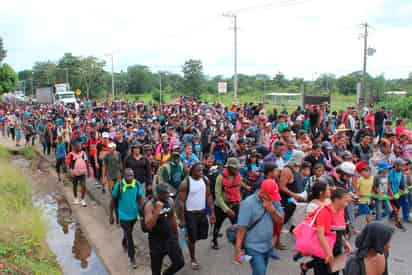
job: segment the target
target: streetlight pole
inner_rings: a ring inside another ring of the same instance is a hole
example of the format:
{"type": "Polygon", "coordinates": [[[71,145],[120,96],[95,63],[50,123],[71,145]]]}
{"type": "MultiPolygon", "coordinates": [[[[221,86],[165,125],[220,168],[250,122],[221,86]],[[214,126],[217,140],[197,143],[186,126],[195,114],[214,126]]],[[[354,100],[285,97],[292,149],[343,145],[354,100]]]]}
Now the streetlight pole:
{"type": "Polygon", "coordinates": [[[233,19],[234,28],[233,26],[234,32],[234,100],[237,101],[238,86],[238,82],[237,63],[237,29],[238,31],[237,22],[237,15],[235,14],[223,14],[223,16],[228,17],[233,19]]]}

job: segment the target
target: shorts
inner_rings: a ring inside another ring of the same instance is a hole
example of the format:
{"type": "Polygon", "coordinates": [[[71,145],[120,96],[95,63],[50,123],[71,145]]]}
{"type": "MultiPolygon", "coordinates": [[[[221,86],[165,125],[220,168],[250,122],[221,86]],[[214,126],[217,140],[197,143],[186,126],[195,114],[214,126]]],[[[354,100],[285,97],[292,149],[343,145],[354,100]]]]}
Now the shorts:
{"type": "Polygon", "coordinates": [[[188,240],[192,242],[200,240],[204,240],[208,238],[208,233],[209,225],[206,213],[206,209],[201,211],[186,211],[185,214],[186,226],[188,238],[188,240]]]}
{"type": "Polygon", "coordinates": [[[358,206],[358,214],[359,216],[366,215],[370,215],[371,213],[369,205],[366,203],[360,203],[358,206]]]}
{"type": "Polygon", "coordinates": [[[401,206],[401,200],[399,199],[392,199],[394,200],[390,200],[391,205],[393,209],[399,210],[401,206]]]}
{"type": "Polygon", "coordinates": [[[73,185],[79,185],[84,186],[86,183],[86,176],[84,175],[82,176],[73,176],[72,181],[73,185]]]}

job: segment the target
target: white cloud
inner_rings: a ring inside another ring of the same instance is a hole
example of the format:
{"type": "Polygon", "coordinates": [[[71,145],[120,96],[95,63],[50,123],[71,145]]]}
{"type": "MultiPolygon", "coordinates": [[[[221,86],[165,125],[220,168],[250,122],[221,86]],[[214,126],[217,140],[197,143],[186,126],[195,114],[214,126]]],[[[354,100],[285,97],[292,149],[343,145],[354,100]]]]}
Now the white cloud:
{"type": "MultiPolygon", "coordinates": [[[[75,0],[68,2],[45,0],[0,1],[0,25],[6,27],[0,31],[9,49],[8,61],[18,69],[30,67],[34,61],[48,59],[56,60],[65,52],[83,55],[94,55],[103,58],[105,53],[115,51],[116,70],[124,69],[130,64],[146,64],[156,69],[178,71],[185,60],[189,58],[202,59],[206,73],[231,75],[233,71],[233,31],[229,30],[231,23],[229,19],[221,16],[221,12],[240,8],[263,5],[259,8],[241,12],[238,16],[239,34],[239,72],[252,74],[257,73],[273,74],[280,70],[290,76],[302,76],[310,80],[313,72],[332,72],[338,75],[361,69],[362,58],[362,41],[357,38],[361,30],[358,24],[385,16],[385,6],[391,1],[377,0],[280,0],[271,5],[264,5],[269,0],[256,2],[251,0],[201,1],[180,0],[176,1],[141,1],[123,0],[119,1],[75,0]]],[[[384,72],[391,77],[406,76],[407,60],[411,60],[407,47],[411,45],[410,27],[386,28],[384,23],[378,30],[370,35],[371,45],[377,48],[376,56],[370,58],[369,69],[374,74],[384,72]]]]}

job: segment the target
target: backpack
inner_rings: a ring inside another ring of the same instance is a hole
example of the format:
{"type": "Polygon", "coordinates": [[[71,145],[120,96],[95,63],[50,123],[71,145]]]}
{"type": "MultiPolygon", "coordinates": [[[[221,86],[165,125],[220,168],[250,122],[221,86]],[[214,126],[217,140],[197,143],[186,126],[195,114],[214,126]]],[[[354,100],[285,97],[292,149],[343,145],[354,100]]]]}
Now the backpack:
{"type": "MultiPolygon", "coordinates": [[[[115,212],[118,220],[119,217],[118,216],[119,213],[118,210],[119,206],[119,202],[121,198],[121,196],[123,192],[123,180],[124,182],[123,178],[119,183],[118,187],[119,189],[118,194],[116,198],[114,198],[115,200],[114,204],[115,206],[115,212]]],[[[137,180],[136,181],[135,179],[136,188],[141,188],[137,186],[140,184],[137,180]]],[[[139,211],[142,212],[143,212],[146,204],[149,201],[145,201],[143,207],[142,206],[143,211],[139,211]]],[[[138,191],[136,194],[136,201],[137,203],[139,193],[138,191]]],[[[143,214],[143,219],[144,217],[144,212],[143,214]]],[[[144,230],[143,232],[145,232],[144,230]]]]}
{"type": "Polygon", "coordinates": [[[71,176],[85,176],[88,170],[87,163],[86,164],[87,158],[84,152],[85,151],[81,151],[81,155],[79,156],[75,156],[73,152],[72,155],[71,153],[72,157],[70,164],[70,170],[71,176]]]}

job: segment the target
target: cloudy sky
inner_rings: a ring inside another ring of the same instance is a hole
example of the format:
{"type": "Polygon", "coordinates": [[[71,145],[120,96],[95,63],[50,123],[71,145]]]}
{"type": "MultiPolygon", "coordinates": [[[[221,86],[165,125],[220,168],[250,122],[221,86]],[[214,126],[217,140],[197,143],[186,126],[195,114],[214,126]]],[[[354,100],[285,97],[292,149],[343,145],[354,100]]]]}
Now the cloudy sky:
{"type": "Polygon", "coordinates": [[[298,76],[310,79],[318,73],[330,72],[340,75],[361,69],[363,44],[359,37],[362,22],[367,22],[373,26],[369,35],[370,46],[376,48],[376,54],[369,59],[368,71],[374,75],[384,73],[388,78],[406,77],[412,70],[412,2],[408,0],[229,0],[194,1],[190,0],[163,1],[157,0],[146,1],[126,0],[75,0],[67,1],[45,0],[0,1],[0,33],[8,50],[7,62],[18,70],[30,68],[35,61],[51,60],[56,62],[66,51],[78,55],[93,55],[107,60],[106,53],[115,52],[115,71],[125,70],[128,65],[137,64],[149,65],[153,70],[166,70],[178,72],[186,59],[193,58],[203,60],[205,73],[212,75],[222,74],[229,77],[233,72],[233,40],[232,21],[222,16],[222,12],[234,12],[238,14],[238,72],[250,74],[264,73],[272,75],[281,70],[289,77],[298,76]]]}

